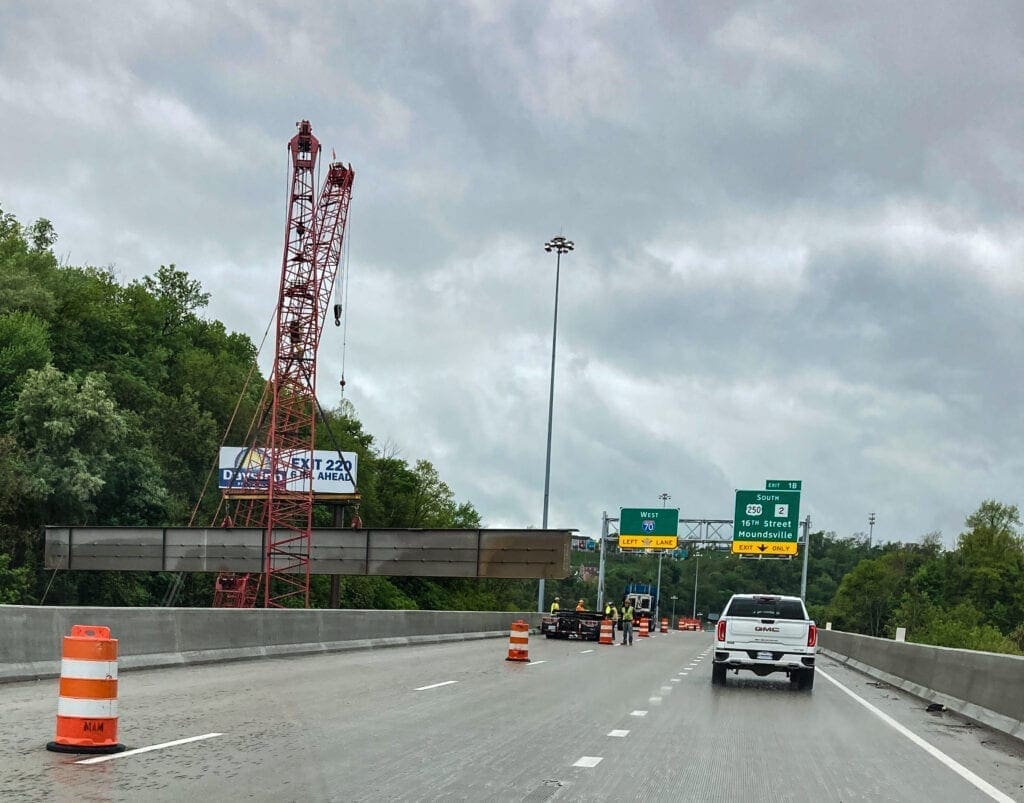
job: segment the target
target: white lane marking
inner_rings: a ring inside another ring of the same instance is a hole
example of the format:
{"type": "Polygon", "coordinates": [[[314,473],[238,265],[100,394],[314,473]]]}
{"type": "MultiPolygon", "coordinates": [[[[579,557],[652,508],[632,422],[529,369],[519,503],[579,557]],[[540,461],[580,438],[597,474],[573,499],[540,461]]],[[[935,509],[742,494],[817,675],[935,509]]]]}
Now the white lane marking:
{"type": "Polygon", "coordinates": [[[546,659],[544,660],[533,661],[527,664],[529,666],[533,666],[545,663],[548,661],[546,659]]]}
{"type": "Polygon", "coordinates": [[[571,766],[578,767],[593,768],[602,761],[602,757],[583,756],[571,766]]]}
{"type": "Polygon", "coordinates": [[[679,674],[682,676],[686,676],[690,673],[688,672],[683,672],[679,674]]]}
{"type": "Polygon", "coordinates": [[[457,683],[459,681],[450,680],[421,687],[414,689],[417,691],[427,690],[436,688],[457,683]]]}
{"type": "Polygon", "coordinates": [[[630,715],[637,717],[643,717],[647,715],[648,711],[644,710],[633,710],[630,715]]]}
{"type": "Polygon", "coordinates": [[[130,750],[118,753],[106,755],[80,760],[74,763],[81,764],[94,764],[166,748],[221,736],[223,733],[209,733],[203,735],[181,739],[159,744],[130,750]]]}
{"type": "Polygon", "coordinates": [[[672,683],[679,683],[681,682],[680,678],[673,678],[669,680],[672,683]]]}
{"type": "Polygon", "coordinates": [[[660,690],[663,694],[667,694],[670,693],[673,689],[673,687],[669,686],[662,686],[661,685],[660,690]]]}
{"type": "Polygon", "coordinates": [[[977,775],[894,719],[829,675],[819,668],[815,671],[857,702],[866,708],[911,741],[944,764],[970,783],[993,799],[1005,803],[1013,803],[1013,799],[999,790],[977,775]]]}
{"type": "Polygon", "coordinates": [[[653,704],[660,704],[662,700],[663,699],[659,696],[652,696],[649,698],[649,702],[653,704]]]}
{"type": "Polygon", "coordinates": [[[620,730],[616,729],[618,730],[613,730],[606,735],[612,737],[617,737],[624,738],[629,734],[630,730],[620,730]]]}
{"type": "Polygon", "coordinates": [[[587,649],[589,650],[585,650],[581,651],[581,654],[593,653],[595,651],[592,649],[587,649]]]}

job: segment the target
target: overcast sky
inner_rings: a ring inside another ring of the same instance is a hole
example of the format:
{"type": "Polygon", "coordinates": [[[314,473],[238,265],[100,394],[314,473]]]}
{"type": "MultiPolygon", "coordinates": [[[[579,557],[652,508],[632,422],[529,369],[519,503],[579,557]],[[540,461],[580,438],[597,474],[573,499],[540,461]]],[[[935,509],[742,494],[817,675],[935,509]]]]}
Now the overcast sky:
{"type": "MultiPolygon", "coordinates": [[[[760,488],[767,478],[802,479],[811,526],[844,535],[868,531],[868,513],[876,512],[875,539],[908,541],[938,529],[950,545],[983,499],[1022,503],[1024,431],[1019,394],[1024,351],[1021,203],[1024,198],[1024,6],[1018,3],[336,2],[6,2],[0,4],[0,205],[26,223],[47,216],[60,236],[55,250],[68,264],[110,265],[125,283],[176,262],[212,294],[207,314],[260,342],[276,300],[285,217],[288,143],[300,118],[357,173],[350,218],[346,393],[368,431],[408,460],[430,459],[460,499],[472,501],[489,527],[541,525],[556,262],[542,244],[559,233],[577,243],[561,264],[549,525],[597,532],[602,510],[651,505],[666,491],[685,517],[731,518],[735,489],[760,488]]],[[[320,352],[320,399],[328,407],[340,401],[342,333],[329,321],[320,352]]]]}

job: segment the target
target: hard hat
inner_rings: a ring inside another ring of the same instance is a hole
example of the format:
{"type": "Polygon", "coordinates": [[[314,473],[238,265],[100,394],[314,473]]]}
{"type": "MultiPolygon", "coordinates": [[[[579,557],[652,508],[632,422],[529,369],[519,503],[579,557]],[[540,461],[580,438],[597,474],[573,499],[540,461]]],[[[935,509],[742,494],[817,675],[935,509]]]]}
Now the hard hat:
{"type": "Polygon", "coordinates": [[[560,600],[560,597],[556,596],[553,598],[556,600],[560,600]]]}

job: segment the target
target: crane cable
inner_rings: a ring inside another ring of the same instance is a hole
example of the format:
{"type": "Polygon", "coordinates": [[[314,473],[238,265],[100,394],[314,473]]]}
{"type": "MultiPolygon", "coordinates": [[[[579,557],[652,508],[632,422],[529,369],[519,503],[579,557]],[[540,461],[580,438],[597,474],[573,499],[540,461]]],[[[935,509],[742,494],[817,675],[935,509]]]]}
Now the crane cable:
{"type": "MultiPolygon", "coordinates": [[[[344,399],[346,382],[345,373],[347,350],[347,329],[348,315],[344,313],[349,307],[349,288],[352,222],[352,212],[350,205],[347,216],[345,238],[343,242],[343,257],[342,262],[344,274],[342,279],[343,285],[341,306],[344,317],[342,325],[343,339],[341,353],[341,378],[340,382],[341,392],[341,398],[344,399]]],[[[336,306],[338,299],[338,293],[339,277],[336,276],[335,285],[335,294],[336,306]]]]}

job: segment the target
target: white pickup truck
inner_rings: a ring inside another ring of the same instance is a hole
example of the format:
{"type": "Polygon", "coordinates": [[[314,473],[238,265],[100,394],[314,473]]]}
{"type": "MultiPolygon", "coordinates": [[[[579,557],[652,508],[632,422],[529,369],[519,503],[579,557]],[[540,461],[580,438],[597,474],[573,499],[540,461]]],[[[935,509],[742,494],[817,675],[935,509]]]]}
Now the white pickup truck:
{"type": "Polygon", "coordinates": [[[761,676],[784,671],[800,690],[813,689],[817,633],[816,625],[809,618],[802,600],[798,597],[772,595],[738,594],[731,597],[717,623],[715,634],[712,685],[725,685],[728,670],[747,670],[761,676]]]}

